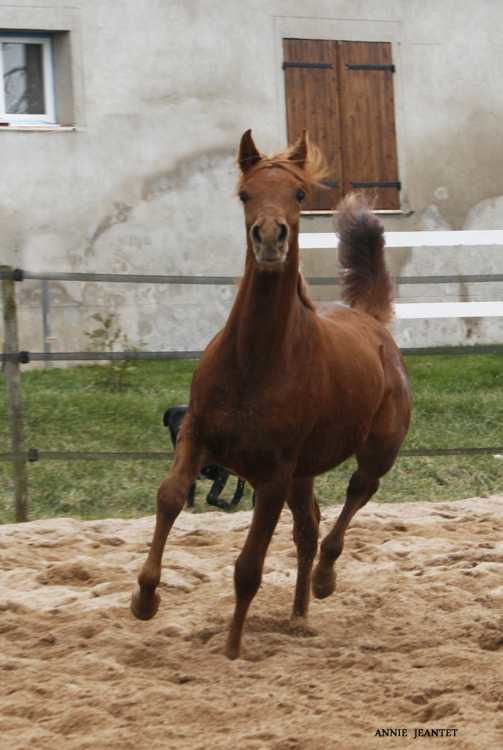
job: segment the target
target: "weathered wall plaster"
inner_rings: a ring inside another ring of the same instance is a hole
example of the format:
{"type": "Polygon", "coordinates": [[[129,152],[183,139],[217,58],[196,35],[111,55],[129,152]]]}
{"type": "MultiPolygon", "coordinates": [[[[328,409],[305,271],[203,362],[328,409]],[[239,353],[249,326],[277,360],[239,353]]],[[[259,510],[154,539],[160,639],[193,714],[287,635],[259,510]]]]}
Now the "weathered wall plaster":
{"type": "MultiPolygon", "coordinates": [[[[54,133],[0,131],[0,261],[34,270],[238,275],[243,267],[244,236],[240,206],[234,196],[236,177],[234,156],[241,133],[250,126],[264,151],[280,149],[286,140],[277,34],[278,29],[331,29],[366,35],[388,28],[400,66],[400,149],[409,205],[415,213],[385,218],[388,230],[438,227],[499,228],[503,225],[503,164],[501,120],[503,105],[501,39],[503,5],[489,0],[437,1],[381,0],[255,0],[244,5],[233,0],[195,0],[104,3],[97,0],[77,0],[70,9],[60,0],[48,7],[40,0],[0,0],[0,28],[71,29],[77,131],[54,133]]],[[[132,341],[154,349],[201,349],[225,319],[234,291],[228,287],[169,287],[150,285],[51,283],[51,326],[53,351],[86,347],[84,332],[94,326],[90,317],[97,311],[113,311],[132,341]]],[[[419,248],[389,251],[393,273],[502,273],[502,252],[477,247],[463,250],[419,248]]],[[[497,340],[502,334],[498,321],[454,321],[442,323],[423,321],[398,326],[398,337],[405,345],[497,340]]],[[[19,284],[23,349],[42,350],[39,283],[19,284]]],[[[447,289],[400,287],[400,299],[474,299],[485,293],[499,299],[502,285],[477,288],[455,285],[447,289]]],[[[305,251],[304,266],[307,275],[334,274],[336,267],[334,252],[305,251]]],[[[332,217],[304,217],[303,231],[330,231],[332,217]]],[[[334,289],[317,288],[314,296],[334,296],[334,289]]]]}

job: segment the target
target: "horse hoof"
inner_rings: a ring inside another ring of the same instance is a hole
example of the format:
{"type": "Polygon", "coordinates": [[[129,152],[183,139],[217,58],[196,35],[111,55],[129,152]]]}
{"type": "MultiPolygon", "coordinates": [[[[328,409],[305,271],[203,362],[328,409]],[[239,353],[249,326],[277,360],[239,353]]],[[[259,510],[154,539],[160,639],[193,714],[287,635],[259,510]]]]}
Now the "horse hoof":
{"type": "Polygon", "coordinates": [[[336,574],[332,567],[324,570],[317,567],[314,572],[312,582],[312,588],[314,596],[318,599],[322,599],[327,597],[333,593],[335,589],[336,579],[336,574]]]}
{"type": "Polygon", "coordinates": [[[318,635],[318,631],[312,627],[308,624],[308,620],[306,616],[292,615],[289,622],[289,631],[293,634],[299,636],[314,636],[318,635]]]}
{"type": "Polygon", "coordinates": [[[288,625],[290,631],[299,633],[304,632],[307,628],[307,617],[299,615],[291,615],[288,625]]]}
{"type": "Polygon", "coordinates": [[[239,657],[240,653],[239,648],[232,645],[227,644],[226,648],[225,649],[225,656],[230,660],[235,660],[239,657]]]}
{"type": "Polygon", "coordinates": [[[138,588],[132,595],[130,607],[132,613],[137,619],[144,620],[148,620],[154,617],[159,607],[160,601],[160,597],[157,592],[147,593],[143,592],[138,588]]]}

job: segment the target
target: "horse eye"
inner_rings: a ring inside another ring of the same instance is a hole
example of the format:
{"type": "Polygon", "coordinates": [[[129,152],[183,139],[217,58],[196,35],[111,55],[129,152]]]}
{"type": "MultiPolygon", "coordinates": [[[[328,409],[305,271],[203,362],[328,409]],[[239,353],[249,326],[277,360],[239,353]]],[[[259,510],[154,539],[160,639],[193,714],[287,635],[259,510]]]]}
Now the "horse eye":
{"type": "Polygon", "coordinates": [[[238,195],[240,200],[243,202],[241,203],[246,203],[249,199],[249,195],[245,192],[247,191],[241,190],[238,195]]]}
{"type": "Polygon", "coordinates": [[[302,202],[304,200],[305,196],[305,191],[301,189],[299,189],[296,193],[296,198],[298,202],[302,202]]]}

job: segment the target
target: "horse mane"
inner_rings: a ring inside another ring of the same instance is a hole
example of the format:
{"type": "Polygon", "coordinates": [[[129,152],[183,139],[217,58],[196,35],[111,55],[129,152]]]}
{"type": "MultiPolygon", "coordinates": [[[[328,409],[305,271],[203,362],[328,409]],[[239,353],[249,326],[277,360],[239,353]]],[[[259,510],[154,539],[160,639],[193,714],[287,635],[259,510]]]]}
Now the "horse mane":
{"type": "Polygon", "coordinates": [[[308,287],[304,277],[302,273],[299,268],[297,291],[299,298],[304,306],[312,311],[316,311],[316,307],[310,297],[308,287]]]}
{"type": "Polygon", "coordinates": [[[268,161],[278,166],[289,167],[294,166],[302,180],[308,187],[315,186],[330,173],[324,156],[319,147],[312,143],[307,138],[307,153],[305,159],[298,159],[295,155],[295,144],[289,147],[285,150],[269,157],[268,161]]]}
{"type": "Polygon", "coordinates": [[[265,168],[279,167],[289,172],[299,179],[307,189],[319,185],[320,181],[328,175],[330,171],[322,152],[319,147],[309,141],[306,134],[307,144],[307,151],[304,158],[297,157],[295,144],[282,151],[270,156],[262,154],[259,162],[246,173],[241,175],[238,185],[238,190],[243,187],[244,183],[249,176],[265,168]]]}

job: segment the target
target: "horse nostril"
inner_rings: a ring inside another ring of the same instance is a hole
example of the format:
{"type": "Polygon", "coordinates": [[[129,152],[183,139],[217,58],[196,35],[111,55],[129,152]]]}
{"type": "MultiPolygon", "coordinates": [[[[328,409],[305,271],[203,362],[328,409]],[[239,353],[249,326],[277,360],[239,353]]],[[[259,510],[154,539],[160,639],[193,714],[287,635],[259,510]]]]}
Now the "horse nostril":
{"type": "Polygon", "coordinates": [[[278,226],[280,226],[278,234],[278,242],[282,243],[286,240],[288,231],[287,226],[286,224],[281,224],[278,226]]]}
{"type": "Polygon", "coordinates": [[[252,236],[256,243],[261,243],[261,238],[260,229],[258,225],[254,225],[252,228],[252,236]]]}

